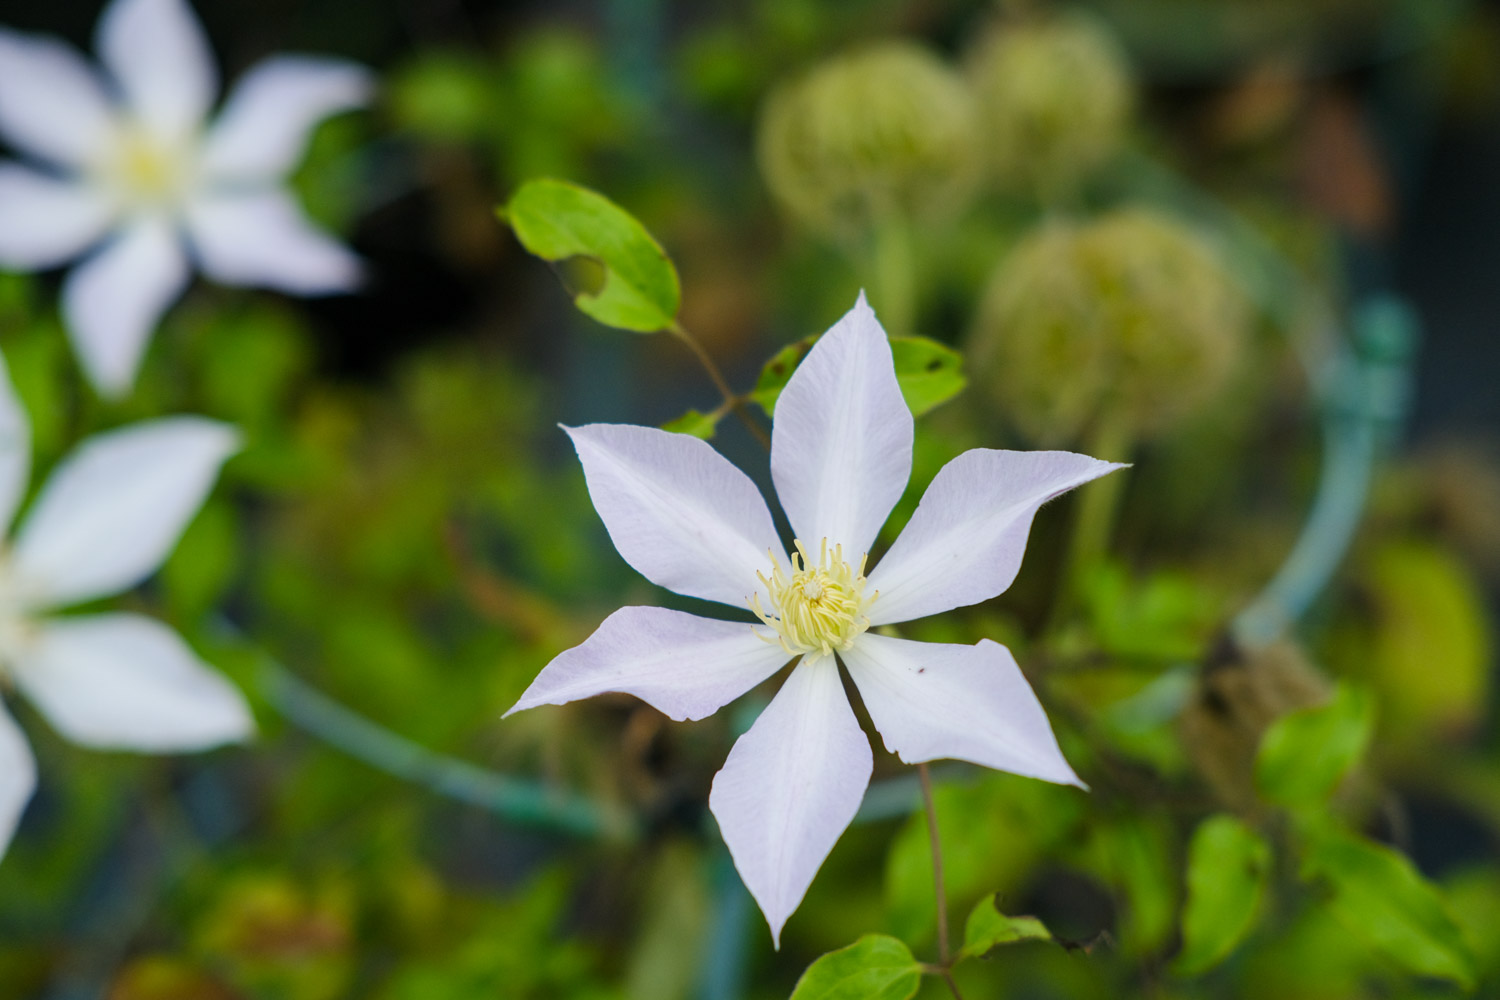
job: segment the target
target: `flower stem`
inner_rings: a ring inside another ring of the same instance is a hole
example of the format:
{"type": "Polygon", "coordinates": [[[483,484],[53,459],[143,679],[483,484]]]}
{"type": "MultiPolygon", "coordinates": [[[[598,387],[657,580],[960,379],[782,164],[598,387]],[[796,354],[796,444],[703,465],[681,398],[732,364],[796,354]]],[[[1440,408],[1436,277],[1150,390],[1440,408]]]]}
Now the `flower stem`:
{"type": "MultiPolygon", "coordinates": [[[[1080,491],[1076,517],[1052,616],[1052,626],[1061,626],[1078,596],[1079,587],[1103,559],[1107,551],[1126,480],[1123,475],[1114,474],[1091,483],[1080,491]]],[[[1128,462],[1133,445],[1133,435],[1127,420],[1105,418],[1097,423],[1086,444],[1087,454],[1107,461],[1128,462]]]]}
{"type": "Polygon", "coordinates": [[[915,319],[917,294],[916,265],[911,230],[901,212],[893,208],[886,211],[875,225],[870,273],[874,286],[872,292],[884,327],[892,336],[911,336],[915,319]]]}
{"type": "Polygon", "coordinates": [[[935,888],[938,948],[940,962],[945,968],[950,962],[950,954],[947,903],[942,862],[942,855],[939,831],[933,798],[932,785],[929,769],[926,763],[917,764],[926,815],[932,855],[935,888]]]}
{"type": "Polygon", "coordinates": [[[742,396],[733,392],[717,365],[698,339],[679,323],[674,320],[667,330],[687,346],[699,361],[722,396],[725,404],[732,408],[737,416],[755,438],[766,448],[770,448],[770,439],[764,430],[751,416],[742,396]]]}

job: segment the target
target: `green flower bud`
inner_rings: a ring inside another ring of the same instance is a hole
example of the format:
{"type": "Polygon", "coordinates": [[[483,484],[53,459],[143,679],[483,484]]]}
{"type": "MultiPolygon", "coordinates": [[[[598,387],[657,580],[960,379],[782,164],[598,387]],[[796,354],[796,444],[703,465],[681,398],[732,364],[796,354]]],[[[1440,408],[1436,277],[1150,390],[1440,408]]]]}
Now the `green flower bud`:
{"type": "Polygon", "coordinates": [[[1233,371],[1249,329],[1248,305],[1204,238],[1186,226],[1154,210],[1128,207],[1086,224],[1051,223],[1024,239],[998,267],[984,296],[971,348],[979,383],[986,386],[1025,432],[1039,441],[1055,443],[1077,437],[1095,420],[1124,420],[1137,435],[1164,431],[1215,397],[1233,371]]]}
{"type": "Polygon", "coordinates": [[[1123,52],[1102,24],[1080,14],[1000,25],[982,38],[968,58],[968,69],[986,135],[985,152],[989,167],[998,184],[1014,188],[1029,187],[1045,195],[1068,190],[1119,148],[1134,104],[1133,81],[1123,52]]]}
{"type": "Polygon", "coordinates": [[[861,232],[894,211],[923,219],[960,208],[972,191],[978,171],[974,101],[961,78],[934,55],[913,44],[891,40],[834,59],[772,92],[762,108],[757,139],[759,167],[772,194],[794,218],[815,230],[838,236],[861,232]]]}

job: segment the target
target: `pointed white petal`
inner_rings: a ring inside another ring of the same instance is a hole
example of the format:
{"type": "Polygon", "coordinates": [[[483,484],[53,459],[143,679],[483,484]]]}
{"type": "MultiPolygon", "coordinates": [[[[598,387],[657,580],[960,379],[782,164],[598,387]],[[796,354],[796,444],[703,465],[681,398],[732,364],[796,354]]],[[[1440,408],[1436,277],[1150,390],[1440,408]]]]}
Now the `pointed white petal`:
{"type": "Polygon", "coordinates": [[[103,63],[117,82],[136,118],[159,136],[174,138],[186,137],[201,124],[218,91],[217,73],[211,50],[199,20],[185,0],[113,0],[100,17],[95,46],[103,63]]]}
{"type": "Polygon", "coordinates": [[[0,702],[0,858],[4,855],[36,784],[36,770],[35,761],[24,735],[0,702]]]}
{"type": "Polygon", "coordinates": [[[4,359],[0,356],[0,538],[5,537],[29,483],[31,464],[31,431],[28,417],[10,379],[4,359]]]}
{"type": "Polygon", "coordinates": [[[103,86],[91,68],[73,48],[56,39],[27,35],[0,28],[0,134],[20,151],[60,164],[82,167],[98,162],[115,135],[114,113],[103,86]]]}
{"type": "Polygon", "coordinates": [[[113,201],[101,191],[76,181],[62,180],[10,163],[0,162],[0,267],[22,271],[47,269],[74,258],[102,237],[115,218],[116,210],[113,201]]]}
{"type": "Polygon", "coordinates": [[[171,417],[144,422],[86,439],[52,474],[17,532],[12,569],[31,607],[59,607],[117,593],[140,582],[162,563],[210,491],[225,459],[239,448],[238,434],[229,426],[200,417],[171,417]]]}
{"type": "Polygon", "coordinates": [[[904,491],[910,475],[913,443],[913,418],[901,395],[887,337],[862,294],[853,309],[819,340],[793,374],[775,405],[771,467],[777,493],[798,538],[814,551],[824,537],[831,546],[839,544],[855,559],[870,549],[882,524],[904,491]]]}
{"type": "Polygon", "coordinates": [[[288,193],[277,188],[248,193],[211,196],[196,200],[187,210],[188,229],[204,275],[228,285],[267,287],[298,295],[319,295],[350,291],[360,283],[361,263],[351,251],[311,224],[288,193]]]}
{"type": "Polygon", "coordinates": [[[136,221],[114,241],[75,268],[64,283],[62,308],[80,363],[96,388],[104,396],[119,397],[127,393],[133,384],[148,341],[164,311],[180,296],[190,277],[187,260],[177,236],[165,219],[151,218],[136,221]]]}
{"type": "Polygon", "coordinates": [[[1006,647],[985,639],[974,646],[917,642],[866,633],[858,637],[852,649],[841,653],[869,713],[886,746],[908,764],[943,758],[957,759],[1042,780],[1083,786],[1062,755],[1041,705],[1006,647]]]}
{"type": "Polygon", "coordinates": [[[248,739],[254,732],[253,718],[243,695],[223,676],[202,662],[182,638],[164,624],[140,615],[119,613],[50,620],[41,624],[39,632],[14,665],[17,684],[62,735],[79,744],[95,748],[163,752],[199,750],[248,739]]]}
{"type": "Polygon", "coordinates": [[[649,581],[678,593],[745,608],[750,596],[762,591],[756,572],[770,574],[772,559],[785,560],[769,511],[754,483],[705,442],[691,436],[631,425],[595,424],[564,430],[570,435],[582,463],[591,498],[621,556],[649,581]]]}
{"type": "Polygon", "coordinates": [[[869,610],[873,625],[902,622],[987,600],[1009,588],[1020,568],[1033,518],[1042,504],[1082,484],[1124,466],[1062,451],[1024,452],[974,449],[959,455],[938,472],[902,533],[869,576],[868,590],[880,594],[869,610]]]}
{"type": "Polygon", "coordinates": [[[282,56],[269,59],[252,68],[237,84],[206,138],[200,165],[205,174],[216,181],[276,181],[292,170],[301,158],[313,127],[328,116],[366,104],[374,89],[373,75],[363,67],[339,60],[282,56]]]}
{"type": "Polygon", "coordinates": [[[738,871],[768,921],[776,946],[784,923],[800,903],[821,864],[859,808],[872,771],[874,757],[846,697],[835,661],[830,657],[803,660],[756,722],[736,743],[712,785],[710,805],[738,871]]]}
{"type": "Polygon", "coordinates": [[[540,705],[558,705],[608,692],[631,693],[676,721],[704,719],[776,672],[791,657],[777,644],[762,639],[750,623],[713,620],[659,607],[625,607],[612,614],[584,643],[553,658],[507,715],[540,705]]]}

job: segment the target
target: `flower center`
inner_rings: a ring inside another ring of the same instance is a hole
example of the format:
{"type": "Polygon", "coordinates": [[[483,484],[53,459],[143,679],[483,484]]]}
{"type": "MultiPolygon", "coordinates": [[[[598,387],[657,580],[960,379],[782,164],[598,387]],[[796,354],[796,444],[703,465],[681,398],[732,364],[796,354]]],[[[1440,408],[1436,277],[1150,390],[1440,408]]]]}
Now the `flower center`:
{"type": "Polygon", "coordinates": [[[128,204],[156,206],[172,203],[181,197],[187,182],[189,161],[185,150],[140,128],[128,128],[121,131],[106,171],[108,182],[117,188],[123,200],[128,204]]]}
{"type": "Polygon", "coordinates": [[[870,626],[866,611],[879,592],[865,598],[864,555],[856,568],[845,562],[841,544],[830,551],[824,538],[815,565],[800,540],[795,541],[795,551],[791,556],[792,572],[789,577],[780,566],[775,566],[769,579],[763,574],[757,574],[769,595],[770,611],[763,608],[758,594],[751,602],[751,608],[762,622],[776,631],[778,641],[789,654],[820,652],[825,655],[849,648],[855,638],[870,626]]]}

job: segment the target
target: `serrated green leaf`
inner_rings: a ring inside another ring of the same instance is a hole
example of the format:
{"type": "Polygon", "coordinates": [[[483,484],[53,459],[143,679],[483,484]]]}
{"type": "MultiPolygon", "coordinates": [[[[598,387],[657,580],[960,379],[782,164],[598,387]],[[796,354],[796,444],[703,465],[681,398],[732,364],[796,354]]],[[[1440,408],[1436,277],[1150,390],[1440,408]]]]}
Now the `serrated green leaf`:
{"type": "Polygon", "coordinates": [[[1256,784],[1262,796],[1269,802],[1293,808],[1319,805],[1328,799],[1365,752],[1373,726],[1372,702],[1364,690],[1341,683],[1332,699],[1325,704],[1294,711],[1274,721],[1262,738],[1256,761],[1256,784]]]}
{"type": "Polygon", "coordinates": [[[1324,832],[1311,843],[1303,864],[1303,878],[1322,880],[1332,891],[1327,905],[1336,919],[1368,945],[1412,974],[1446,979],[1465,989],[1473,989],[1476,982],[1476,963],[1438,888],[1422,876],[1403,854],[1383,845],[1344,832],[1324,832]]]}
{"type": "Polygon", "coordinates": [[[664,250],[634,217],[606,197],[578,185],[554,179],[537,179],[521,185],[501,212],[527,251],[555,263],[582,256],[603,268],[603,280],[597,289],[574,291],[574,303],[581,311],[608,326],[644,333],[657,332],[673,325],[680,302],[680,287],[676,270],[664,250]]]}
{"type": "Polygon", "coordinates": [[[971,912],[966,922],[964,944],[960,953],[960,958],[982,958],[1001,945],[1024,941],[1051,941],[1052,935],[1041,921],[1031,916],[1007,916],[998,910],[998,900],[994,897],[987,897],[979,902],[971,912]]]}
{"type": "Polygon", "coordinates": [[[706,413],[691,409],[680,416],[662,425],[661,429],[671,432],[687,434],[705,440],[711,439],[716,432],[717,425],[724,416],[727,410],[721,409],[706,413]]]}
{"type": "MultiPolygon", "coordinates": [[[[914,337],[889,337],[898,382],[904,399],[914,416],[921,416],[956,395],[968,383],[962,372],[962,354],[934,340],[914,337]]],[[[819,338],[812,336],[792,343],[780,350],[765,365],[749,398],[758,404],[769,414],[773,414],[776,401],[798,365],[819,338]]]]}
{"type": "Polygon", "coordinates": [[[1262,837],[1232,815],[1218,814],[1203,821],[1197,828],[1190,845],[1187,874],[1187,894],[1182,923],[1183,946],[1174,963],[1174,972],[1189,976],[1201,974],[1225,959],[1254,926],[1271,860],[1271,850],[1262,837]]]}
{"type": "Polygon", "coordinates": [[[864,936],[848,947],[821,956],[804,973],[797,984],[790,1000],[908,1000],[915,995],[920,985],[922,968],[904,943],[893,937],[872,934],[864,936]]]}

